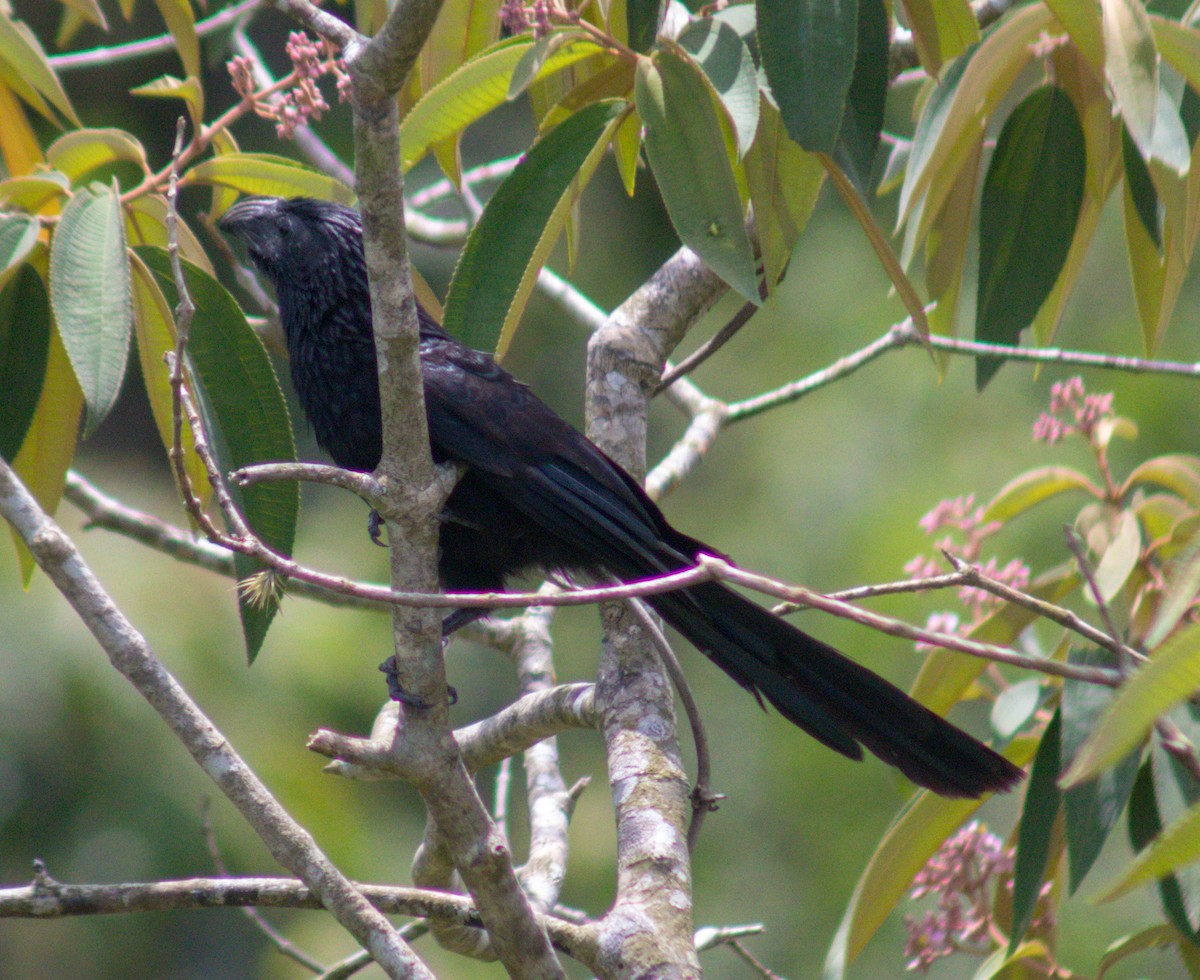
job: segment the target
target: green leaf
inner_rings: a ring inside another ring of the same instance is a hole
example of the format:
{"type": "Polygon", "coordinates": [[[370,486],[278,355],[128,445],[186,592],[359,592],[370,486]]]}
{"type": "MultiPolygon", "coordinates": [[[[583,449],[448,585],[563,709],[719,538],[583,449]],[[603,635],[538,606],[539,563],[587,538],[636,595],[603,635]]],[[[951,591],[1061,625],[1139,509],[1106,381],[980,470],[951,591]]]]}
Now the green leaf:
{"type": "Polygon", "coordinates": [[[759,303],[754,256],[744,225],[744,212],[717,113],[699,71],[692,63],[669,51],[659,51],[653,60],[640,61],[635,82],[635,103],[646,128],[645,139],[646,152],[671,220],[682,242],[692,248],[717,274],[747,299],[759,303]]]}
{"type": "MultiPolygon", "coordinates": [[[[213,443],[221,470],[225,472],[255,463],[295,461],[296,453],[286,403],[265,350],[236,303],[222,285],[196,266],[184,263],[185,280],[196,309],[189,334],[188,357],[203,407],[217,429],[213,443]]],[[[291,555],[299,509],[299,487],[294,481],[262,483],[233,491],[245,518],[264,543],[281,554],[291,555]]],[[[239,591],[239,605],[249,661],[255,660],[278,605],[256,606],[239,591]]],[[[166,250],[147,246],[134,250],[152,273],[172,309],[178,300],[166,250]]],[[[261,570],[255,561],[238,555],[235,559],[240,582],[261,570]]]]}
{"type": "Polygon", "coordinates": [[[1096,980],[1102,980],[1113,967],[1133,955],[1148,950],[1181,945],[1186,940],[1174,926],[1166,924],[1149,927],[1138,932],[1124,936],[1110,944],[1106,949],[1099,965],[1096,980]]]}
{"type": "MultiPolygon", "coordinates": [[[[1164,826],[1171,826],[1191,808],[1200,802],[1200,782],[1187,765],[1165,748],[1162,741],[1153,745],[1149,760],[1154,782],[1154,800],[1160,823],[1149,836],[1133,842],[1136,850],[1141,851],[1164,826]]],[[[1188,945],[1194,949],[1200,946],[1200,864],[1192,863],[1176,869],[1158,881],[1159,898],[1166,916],[1190,941],[1188,945]]],[[[1169,711],[1169,719],[1193,746],[1200,738],[1200,717],[1194,704],[1185,703],[1169,711]]]]}
{"type": "MultiPolygon", "coordinates": [[[[1075,892],[1093,865],[1118,818],[1128,802],[1138,770],[1138,756],[1131,753],[1115,767],[1104,771],[1094,779],[1066,790],[1064,800],[1069,871],[1069,892],[1075,892]]],[[[1074,757],[1115,696],[1115,690],[1104,686],[1086,683],[1067,678],[1063,682],[1062,705],[1062,755],[1066,760],[1074,757]]],[[[1070,663],[1086,666],[1116,667],[1115,655],[1105,650],[1071,650],[1070,663]]]]}
{"type": "MultiPolygon", "coordinates": [[[[166,228],[168,209],[166,197],[156,194],[146,194],[131,201],[125,206],[126,228],[126,237],[129,245],[155,245],[166,248],[169,243],[166,228]]],[[[177,223],[177,235],[181,257],[200,267],[210,275],[215,275],[209,258],[185,220],[180,216],[177,223]]]]}
{"type": "Polygon", "coordinates": [[[1193,534],[1179,554],[1172,558],[1162,573],[1165,585],[1158,609],[1143,642],[1149,648],[1155,648],[1171,633],[1191,607],[1200,591],[1200,532],[1193,534]]]}
{"type": "Polygon", "coordinates": [[[1109,602],[1119,593],[1135,567],[1139,558],[1141,546],[1140,528],[1135,515],[1130,511],[1121,511],[1116,520],[1116,526],[1103,549],[1095,570],[1096,583],[1104,600],[1109,602]]]}
{"type": "Polygon", "coordinates": [[[941,73],[942,66],[964,52],[973,44],[979,41],[979,32],[975,17],[966,0],[899,0],[907,21],[910,26],[920,62],[931,76],[935,77],[941,73]]]}
{"type": "Polygon", "coordinates": [[[1102,24],[1105,47],[1105,72],[1124,122],[1143,157],[1150,159],[1159,94],[1157,54],[1148,16],[1141,0],[1101,0],[1102,24]]]}
{"type": "Polygon", "coordinates": [[[883,0],[858,0],[858,21],[855,66],[839,137],[836,158],[843,169],[863,194],[867,193],[883,124],[888,82],[889,19],[883,0]]]}
{"type": "MultiPolygon", "coordinates": [[[[1101,78],[1074,46],[1056,48],[1052,56],[1052,69],[1057,82],[1073,98],[1083,126],[1086,144],[1086,172],[1084,196],[1074,237],[1062,270],[1050,295],[1042,306],[1031,327],[1037,346],[1048,346],[1053,340],[1070,295],[1080,278],[1088,252],[1109,197],[1120,176],[1119,157],[1119,123],[1113,118],[1110,98],[1101,78]]],[[[1099,7],[1094,10],[1095,29],[1099,31],[1099,7]]]]}
{"type": "Polygon", "coordinates": [[[1068,33],[1075,46],[1094,70],[1103,69],[1105,53],[1100,5],[1088,3],[1081,4],[1070,0],[1046,0],[1048,6],[1068,33]]]}
{"type": "Polygon", "coordinates": [[[494,42],[499,30],[499,0],[447,0],[442,6],[429,37],[422,51],[419,65],[421,90],[427,91],[476,54],[494,42]]]}
{"type": "MultiPolygon", "coordinates": [[[[980,269],[977,306],[977,340],[1015,345],[1023,328],[1029,325],[1054,286],[1073,239],[1083,195],[1085,171],[1085,139],[1072,101],[1062,90],[1048,85],[1029,95],[1013,112],[1004,125],[985,180],[980,211],[980,269]]],[[[976,363],[976,386],[982,390],[1001,364],[996,358],[979,358],[976,363]]]]}
{"type": "Polygon", "coordinates": [[[42,98],[49,101],[67,120],[77,127],[81,125],[61,84],[35,34],[26,24],[13,18],[7,6],[0,13],[0,62],[3,66],[5,79],[17,94],[57,125],[59,121],[48,112],[42,98]]]}
{"type": "Polygon", "coordinates": [[[758,127],[760,99],[756,68],[749,50],[733,28],[717,20],[706,18],[691,22],[678,37],[677,44],[688,53],[703,72],[727,113],[736,134],[739,158],[744,157],[752,144],[758,127]]]}
{"type": "MultiPolygon", "coordinates": [[[[45,511],[52,515],[60,501],[68,469],[76,451],[80,416],[83,406],[83,398],[58,332],[52,330],[43,385],[34,414],[18,453],[12,464],[14,471],[45,511]]],[[[27,588],[36,565],[31,555],[14,532],[23,581],[27,588]]]]}
{"type": "MultiPolygon", "coordinates": [[[[1138,855],[1099,900],[1110,901],[1140,886],[1156,879],[1164,879],[1159,885],[1169,886],[1161,890],[1164,908],[1176,926],[1185,926],[1190,937],[1195,935],[1195,927],[1190,924],[1177,882],[1168,877],[1175,870],[1200,858],[1200,806],[1193,807],[1160,832],[1161,824],[1158,807],[1155,801],[1154,781],[1149,763],[1140,770],[1130,805],[1130,836],[1138,855]]],[[[1156,769],[1160,757],[1156,754],[1154,764],[1156,769]]]]}
{"type": "Polygon", "coordinates": [[[214,157],[190,168],[181,180],[181,185],[210,184],[232,188],[244,194],[285,197],[303,196],[314,197],[348,205],[354,201],[353,191],[339,180],[291,160],[269,154],[251,153],[229,153],[214,157]]]}
{"type": "Polygon", "coordinates": [[[587,35],[576,29],[554,31],[536,40],[524,52],[512,72],[506,97],[510,101],[516,99],[528,89],[542,74],[547,61],[556,53],[573,42],[587,39],[587,35]]]}
{"type": "Polygon", "coordinates": [[[799,236],[810,218],[825,177],[825,170],[816,156],[805,151],[788,137],[778,111],[763,94],[757,136],[745,158],[744,165],[751,201],[753,205],[767,288],[773,290],[784,274],[799,236]]]}
{"type": "Polygon", "coordinates": [[[1149,18],[1155,44],[1159,53],[1165,61],[1185,78],[1192,89],[1200,89],[1200,33],[1192,27],[1185,26],[1177,21],[1153,13],[1149,18]]]}
{"type": "Polygon", "coordinates": [[[68,132],[54,142],[46,151],[47,162],[74,183],[80,182],[82,178],[99,168],[120,161],[135,163],[144,174],[147,170],[147,157],[143,146],[136,138],[119,129],[79,129],[68,132]]]}
{"type": "MultiPolygon", "coordinates": [[[[174,316],[154,276],[135,251],[130,255],[135,334],[143,380],[157,430],[165,450],[169,454],[173,446],[172,395],[164,353],[174,350],[176,337],[174,316]]],[[[195,450],[194,438],[190,426],[185,423],[181,429],[181,443],[186,469],[194,492],[204,507],[212,492],[206,471],[195,450]]]]}
{"type": "Polygon", "coordinates": [[[998,492],[984,509],[983,523],[997,521],[1005,523],[1033,508],[1038,504],[1060,494],[1073,491],[1082,491],[1094,497],[1100,496],[1101,492],[1084,474],[1072,468],[1056,466],[1049,466],[1028,471],[1015,478],[998,492]]]}
{"type": "MultiPolygon", "coordinates": [[[[920,201],[924,200],[925,222],[932,221],[983,133],[988,120],[1029,63],[1036,40],[1055,23],[1044,4],[1030,4],[1011,13],[982,43],[972,46],[949,66],[925,105],[915,133],[909,170],[901,190],[898,222],[908,221],[920,201]]],[[[924,231],[919,230],[915,240],[923,239],[924,231]]]]}
{"type": "Polygon", "coordinates": [[[52,200],[64,198],[69,195],[70,183],[66,176],[53,171],[48,171],[43,173],[10,178],[0,182],[0,201],[14,206],[31,213],[39,212],[52,200]]]}
{"type": "Polygon", "coordinates": [[[154,0],[173,38],[186,75],[199,78],[201,71],[198,37],[196,33],[194,15],[190,0],[154,0]]]}
{"type": "Polygon", "coordinates": [[[1018,829],[1012,893],[1012,923],[1008,948],[1009,957],[1016,952],[1031,922],[1040,893],[1050,854],[1052,829],[1062,804],[1062,794],[1057,784],[1061,761],[1062,708],[1054,714],[1042,737],[1028,780],[1025,800],[1018,829]]]}
{"type": "Polygon", "coordinates": [[[0,214],[0,277],[22,262],[37,243],[41,224],[35,218],[21,214],[0,214]]]}
{"type": "Polygon", "coordinates": [[[612,142],[617,167],[627,194],[632,197],[635,191],[636,177],[642,142],[642,126],[640,117],[635,110],[630,112],[623,122],[619,125],[612,142]]]}
{"type": "Polygon", "coordinates": [[[1167,454],[1150,459],[1137,466],[1128,476],[1120,491],[1123,498],[1138,484],[1147,484],[1161,486],[1185,500],[1194,507],[1200,508],[1200,458],[1185,454],[1167,454]]]}
{"type": "Polygon", "coordinates": [[[1154,651],[1153,659],[1133,674],[1123,686],[1062,778],[1062,785],[1070,787],[1091,778],[1120,760],[1143,742],[1156,719],[1175,703],[1191,695],[1200,685],[1200,624],[1192,624],[1174,635],[1154,651]]]}
{"type": "Polygon", "coordinates": [[[657,38],[664,13],[664,7],[667,0],[625,0],[625,17],[628,35],[628,46],[637,53],[648,52],[657,38]]]}
{"type": "Polygon", "coordinates": [[[184,100],[194,127],[198,127],[202,124],[204,116],[204,91],[197,78],[192,76],[183,79],[167,74],[130,90],[131,95],[153,98],[178,98],[184,100]]]}
{"type": "Polygon", "coordinates": [[[447,295],[445,329],[470,347],[504,353],[538,273],[564,224],[568,211],[591,176],[628,104],[613,100],[594,104],[574,115],[540,139],[494,193],[470,235],[459,260],[447,295]]]}
{"type": "Polygon", "coordinates": [[[991,727],[996,736],[1003,742],[1011,740],[1033,717],[1041,702],[1043,692],[1041,682],[1034,677],[1012,685],[1003,691],[994,701],[990,715],[991,727]]]}
{"type": "Polygon", "coordinates": [[[1021,943],[1014,951],[1004,947],[997,949],[981,963],[971,980],[992,980],[1003,977],[1024,977],[1030,974],[1023,971],[1011,973],[1007,969],[1029,959],[1045,960],[1049,958],[1049,952],[1044,943],[1036,940],[1021,943]]]}
{"type": "Polygon", "coordinates": [[[0,293],[0,390],[5,394],[0,400],[0,457],[11,462],[16,458],[34,417],[46,374],[50,339],[50,311],[44,283],[32,266],[25,264],[10,278],[0,293]]]}
{"type": "Polygon", "coordinates": [[[124,222],[116,186],[98,191],[79,190],[64,209],[51,243],[49,279],[51,300],[54,316],[84,396],[86,405],[84,439],[94,433],[117,399],[126,369],[132,323],[128,258],[125,249],[124,222]]]}
{"type": "MultiPolygon", "coordinates": [[[[926,283],[930,300],[937,304],[928,318],[930,331],[944,336],[956,333],[964,272],[970,244],[970,233],[983,144],[982,136],[964,163],[942,205],[941,211],[929,227],[925,240],[926,262],[926,283]]],[[[910,223],[906,244],[916,241],[916,231],[923,222],[910,223]]],[[[941,362],[946,355],[936,355],[941,362]]]]}
{"type": "Polygon", "coordinates": [[[815,152],[833,153],[837,141],[854,72],[858,21],[858,0],[756,0],[758,38],[761,61],[789,135],[805,149],[815,152]]]}
{"type": "MultiPolygon", "coordinates": [[[[871,857],[856,887],[827,956],[823,976],[827,980],[842,977],[847,966],[854,960],[911,887],[914,876],[937,851],[950,835],[982,805],[980,800],[947,799],[923,790],[917,793],[889,829],[871,857]]],[[[1013,742],[1002,754],[1016,765],[1024,765],[1034,753],[1038,742],[1032,739],[1020,739],[1013,742]]]]}
{"type": "Polygon", "coordinates": [[[1147,166],[1137,149],[1131,137],[1127,126],[1122,126],[1122,155],[1127,191],[1131,198],[1137,215],[1154,244],[1155,248],[1161,250],[1163,229],[1158,197],[1147,166]]]}
{"type": "MultiPolygon", "coordinates": [[[[506,101],[510,80],[514,70],[533,42],[531,35],[521,35],[498,43],[472,59],[425,94],[402,121],[400,129],[401,164],[405,172],[422,159],[435,145],[455,135],[506,101]]],[[[593,41],[575,39],[546,59],[534,78],[541,78],[602,51],[593,41]]]]}

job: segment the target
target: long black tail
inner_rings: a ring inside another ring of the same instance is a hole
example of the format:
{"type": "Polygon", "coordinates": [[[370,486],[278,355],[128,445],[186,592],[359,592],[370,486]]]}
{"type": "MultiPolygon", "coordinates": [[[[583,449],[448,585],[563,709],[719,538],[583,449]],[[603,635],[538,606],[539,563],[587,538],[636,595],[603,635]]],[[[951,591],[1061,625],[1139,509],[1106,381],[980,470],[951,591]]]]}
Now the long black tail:
{"type": "Polygon", "coordinates": [[[719,583],[708,583],[688,589],[652,597],[648,601],[663,618],[739,683],[765,696],[784,716],[829,747],[853,759],[861,759],[863,747],[900,770],[914,782],[948,797],[977,797],[988,790],[1006,791],[1022,778],[1023,771],[877,675],[719,583]]]}

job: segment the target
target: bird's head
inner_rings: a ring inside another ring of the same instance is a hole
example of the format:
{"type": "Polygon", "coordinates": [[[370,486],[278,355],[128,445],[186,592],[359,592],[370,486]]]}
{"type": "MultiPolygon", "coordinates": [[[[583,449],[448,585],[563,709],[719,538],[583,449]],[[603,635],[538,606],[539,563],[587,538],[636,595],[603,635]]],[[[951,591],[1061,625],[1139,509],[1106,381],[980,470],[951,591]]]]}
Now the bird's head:
{"type": "Polygon", "coordinates": [[[217,223],[224,233],[239,237],[245,242],[253,264],[278,287],[282,276],[294,282],[303,282],[308,277],[320,276],[323,264],[335,257],[345,257],[348,249],[353,258],[361,254],[361,225],[358,213],[346,206],[310,198],[251,197],[241,200],[227,211],[217,223]]]}

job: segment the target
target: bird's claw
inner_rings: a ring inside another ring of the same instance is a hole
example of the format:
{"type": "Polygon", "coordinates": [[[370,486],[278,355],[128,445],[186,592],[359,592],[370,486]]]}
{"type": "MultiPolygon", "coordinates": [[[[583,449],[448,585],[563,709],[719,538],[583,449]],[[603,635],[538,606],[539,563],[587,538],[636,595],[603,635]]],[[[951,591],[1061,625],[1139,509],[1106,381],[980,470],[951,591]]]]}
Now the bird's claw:
{"type": "Polygon", "coordinates": [[[383,547],[388,547],[387,543],[382,539],[382,530],[386,525],[386,523],[377,510],[372,508],[369,515],[367,528],[369,536],[372,542],[378,546],[383,547]]]}
{"type": "MultiPolygon", "coordinates": [[[[378,669],[385,674],[390,699],[415,709],[424,710],[434,706],[405,691],[399,681],[395,656],[391,656],[380,664],[378,669]]],[[[458,703],[458,693],[454,687],[447,685],[447,704],[452,706],[458,703]]]]}

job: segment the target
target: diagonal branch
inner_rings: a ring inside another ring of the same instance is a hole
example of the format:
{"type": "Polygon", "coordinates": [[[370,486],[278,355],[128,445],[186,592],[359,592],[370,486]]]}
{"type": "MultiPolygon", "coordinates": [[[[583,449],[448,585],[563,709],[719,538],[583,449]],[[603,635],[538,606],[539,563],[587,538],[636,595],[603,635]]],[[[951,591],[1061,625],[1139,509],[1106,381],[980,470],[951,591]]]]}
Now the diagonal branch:
{"type": "Polygon", "coordinates": [[[41,568],[76,611],[114,665],[148,701],[205,772],[245,817],[277,860],[303,880],[392,977],[433,977],[382,915],[375,911],[322,853],[305,829],[295,822],[153,654],[146,641],[118,609],[61,528],[46,515],[6,463],[0,459],[0,512],[27,545],[41,568]]]}

